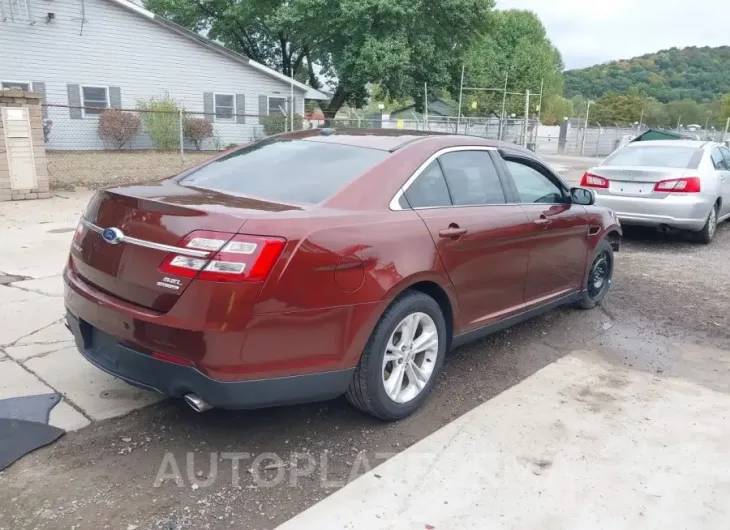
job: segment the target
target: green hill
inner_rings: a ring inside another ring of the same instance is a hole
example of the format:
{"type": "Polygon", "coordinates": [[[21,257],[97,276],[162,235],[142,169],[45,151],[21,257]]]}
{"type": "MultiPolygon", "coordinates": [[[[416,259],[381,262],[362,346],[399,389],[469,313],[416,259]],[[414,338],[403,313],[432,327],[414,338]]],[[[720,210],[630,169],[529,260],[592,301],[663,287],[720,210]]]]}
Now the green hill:
{"type": "Polygon", "coordinates": [[[642,95],[655,98],[662,102],[666,102],[690,99],[700,102],[713,99],[730,92],[730,46],[712,47],[689,47],[682,49],[672,48],[630,59],[611,62],[582,69],[566,71],[564,75],[566,97],[579,95],[592,99],[596,99],[610,92],[622,94],[634,88],[642,95]]]}

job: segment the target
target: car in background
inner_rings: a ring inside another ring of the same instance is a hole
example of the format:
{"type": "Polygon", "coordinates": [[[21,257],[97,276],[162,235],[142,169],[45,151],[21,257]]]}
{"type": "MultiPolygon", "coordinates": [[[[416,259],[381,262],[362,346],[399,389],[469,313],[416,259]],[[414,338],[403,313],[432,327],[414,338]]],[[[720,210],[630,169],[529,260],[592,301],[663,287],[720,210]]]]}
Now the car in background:
{"type": "Polygon", "coordinates": [[[81,354],[96,366],[132,384],[186,400],[194,410],[251,408],[328,399],[344,394],[354,406],[383,420],[397,420],[414,412],[431,393],[448,349],[568,303],[590,308],[601,302],[609,291],[621,229],[610,211],[594,206],[591,190],[569,187],[529,151],[513,145],[478,138],[403,131],[321,129],[280,135],[234,149],[182,174],[151,185],[132,185],[101,190],[94,196],[80,220],[64,273],[67,320],[81,354]]]}
{"type": "Polygon", "coordinates": [[[623,225],[640,225],[693,231],[697,240],[709,244],[714,237],[718,223],[730,218],[730,149],[718,143],[693,140],[657,140],[655,141],[631,143],[617,150],[606,158],[600,165],[590,169],[583,175],[580,185],[594,190],[596,194],[596,204],[612,209],[623,225]]]}

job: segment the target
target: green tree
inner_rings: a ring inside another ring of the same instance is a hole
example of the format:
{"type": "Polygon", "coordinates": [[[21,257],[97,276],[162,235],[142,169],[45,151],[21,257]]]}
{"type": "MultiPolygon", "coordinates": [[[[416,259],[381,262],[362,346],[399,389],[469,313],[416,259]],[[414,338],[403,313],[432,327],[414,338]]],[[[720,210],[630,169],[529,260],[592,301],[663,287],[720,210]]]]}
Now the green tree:
{"type": "Polygon", "coordinates": [[[167,150],[179,147],[180,142],[179,133],[179,107],[176,101],[167,94],[159,98],[150,98],[146,100],[139,100],[136,107],[141,111],[140,116],[144,125],[144,129],[153,141],[157,149],[162,150],[167,150]]]}
{"type": "Polygon", "coordinates": [[[563,119],[573,117],[575,111],[573,101],[558,95],[549,100],[544,103],[545,110],[541,114],[541,120],[543,124],[550,125],[558,125],[562,123],[563,119]]]}
{"type": "Polygon", "coordinates": [[[724,121],[730,118],[730,91],[720,99],[719,118],[720,121],[724,121]]]}
{"type": "Polygon", "coordinates": [[[679,122],[684,125],[695,124],[704,125],[705,118],[700,107],[696,101],[689,99],[684,99],[679,101],[672,101],[666,104],[666,110],[669,122],[669,126],[675,128],[679,122]]]}
{"type": "Polygon", "coordinates": [[[616,124],[623,125],[639,121],[644,103],[638,95],[634,94],[621,95],[614,93],[609,93],[596,101],[589,113],[589,123],[598,123],[604,126],[610,126],[616,124]]]}
{"type": "MultiPolygon", "coordinates": [[[[507,79],[508,91],[522,93],[529,90],[535,97],[543,84],[543,113],[548,110],[550,105],[560,101],[555,97],[562,93],[562,76],[563,62],[560,54],[547,37],[546,30],[537,16],[529,11],[517,10],[493,11],[489,16],[486,32],[476,39],[466,51],[463,59],[466,86],[482,88],[503,88],[507,79]]],[[[463,105],[463,112],[481,114],[491,111],[501,113],[502,95],[496,91],[481,91],[466,94],[463,105]],[[476,101],[476,109],[472,108],[476,101]]],[[[524,114],[525,96],[507,95],[507,113],[524,114]]],[[[532,100],[531,111],[535,112],[536,98],[532,100]]],[[[453,93],[458,95],[458,86],[454,86],[453,93]]]]}
{"type": "Polygon", "coordinates": [[[633,87],[646,96],[654,98],[664,103],[689,99],[699,102],[710,100],[730,91],[730,46],[713,47],[690,47],[682,49],[674,48],[626,60],[615,61],[586,68],[565,72],[565,90],[568,97],[579,94],[592,99],[597,99],[611,92],[623,94],[633,87]]]}
{"type": "Polygon", "coordinates": [[[361,106],[367,101],[366,83],[378,82],[392,100],[413,97],[419,105],[423,98],[423,85],[426,80],[434,91],[447,85],[453,80],[457,62],[467,44],[483,32],[494,0],[148,0],[147,8],[195,31],[203,32],[228,47],[287,75],[293,72],[296,78],[307,81],[313,88],[325,88],[332,91],[332,99],[319,105],[330,119],[344,103],[361,106]]]}

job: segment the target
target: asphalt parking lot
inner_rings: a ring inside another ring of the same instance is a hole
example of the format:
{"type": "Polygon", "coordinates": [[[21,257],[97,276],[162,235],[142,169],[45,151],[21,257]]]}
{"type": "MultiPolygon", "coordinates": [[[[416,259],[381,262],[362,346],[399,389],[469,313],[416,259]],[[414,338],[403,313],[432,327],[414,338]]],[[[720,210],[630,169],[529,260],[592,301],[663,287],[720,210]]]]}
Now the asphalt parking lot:
{"type": "MultiPolygon", "coordinates": [[[[211,411],[198,415],[178,401],[157,401],[115,382],[71,373],[76,360],[62,333],[25,344],[37,348],[50,343],[61,348],[32,353],[19,363],[12,354],[40,319],[46,331],[59,322],[59,298],[52,267],[36,244],[17,251],[38,254],[38,268],[16,271],[8,254],[0,258],[0,272],[30,277],[7,285],[0,307],[4,319],[10,319],[13,301],[41,295],[49,298],[47,311],[26,315],[27,327],[2,332],[13,335],[0,352],[0,374],[22,363],[23,373],[36,373],[47,385],[68,394],[61,420],[70,432],[53,445],[29,455],[0,474],[0,528],[105,528],[138,529],[227,528],[272,529],[339,489],[342,485],[472,410],[513,388],[528,394],[533,389],[571,406],[556,390],[546,389],[538,376],[551,366],[569,370],[571,365],[560,360],[588,350],[595,362],[654,380],[659,386],[677,381],[708,391],[703,407],[730,394],[730,275],[730,224],[720,225],[714,244],[705,247],[675,235],[659,235],[651,231],[629,230],[618,256],[613,289],[603,306],[591,311],[561,309],[455,351],[448,358],[434,394],[422,410],[397,424],[383,424],[352,410],[343,399],[326,403],[246,412],[211,411]],[[306,454],[314,472],[294,473],[292,461],[306,454]],[[42,360],[58,354],[65,351],[47,368],[42,360]],[[286,470],[285,481],[275,478],[286,470]]],[[[33,234],[72,227],[85,198],[65,193],[47,204],[72,204],[61,219],[56,212],[29,221],[24,233],[33,234]]],[[[698,501],[707,504],[705,525],[694,528],[726,528],[728,513],[698,492],[698,501]]],[[[686,441],[709,429],[726,425],[728,412],[717,409],[714,416],[717,425],[687,425],[686,441]]],[[[613,418],[642,404],[645,393],[622,397],[613,418]]],[[[12,225],[22,207],[0,205],[2,225],[12,225]]],[[[727,466],[729,460],[726,439],[707,457],[727,466]]],[[[730,494],[726,480],[707,484],[713,495],[730,494]]],[[[560,161],[572,181],[576,176],[569,161],[560,161]]]]}

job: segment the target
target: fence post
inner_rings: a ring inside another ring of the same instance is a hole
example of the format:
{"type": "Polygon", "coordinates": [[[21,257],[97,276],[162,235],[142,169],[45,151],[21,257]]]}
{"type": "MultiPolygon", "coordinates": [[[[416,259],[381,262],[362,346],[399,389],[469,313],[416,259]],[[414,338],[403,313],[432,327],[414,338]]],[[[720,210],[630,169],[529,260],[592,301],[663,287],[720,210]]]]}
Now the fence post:
{"type": "Polygon", "coordinates": [[[591,101],[588,101],[586,112],[585,124],[584,129],[581,147],[581,156],[584,156],[585,146],[587,134],[588,126],[589,110],[590,112],[591,101]]]}
{"type": "Polygon", "coordinates": [[[179,109],[178,118],[179,116],[179,137],[180,155],[181,169],[184,169],[185,165],[184,148],[184,138],[183,115],[183,110],[179,109]]]}
{"type": "Polygon", "coordinates": [[[529,116],[529,111],[530,91],[526,89],[525,100],[525,111],[523,127],[523,134],[522,141],[523,147],[527,147],[528,124],[529,116]]]}

